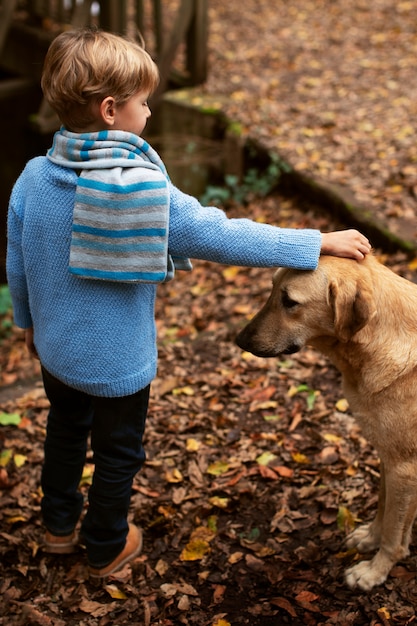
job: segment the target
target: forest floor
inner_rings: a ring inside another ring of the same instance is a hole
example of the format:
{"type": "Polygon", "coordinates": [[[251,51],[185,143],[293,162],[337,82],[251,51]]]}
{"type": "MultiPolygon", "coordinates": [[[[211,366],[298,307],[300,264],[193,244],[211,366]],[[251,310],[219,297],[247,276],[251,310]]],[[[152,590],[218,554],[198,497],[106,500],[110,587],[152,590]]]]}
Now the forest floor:
{"type": "MultiPolygon", "coordinates": [[[[2,388],[0,392],[0,420],[14,423],[1,426],[0,484],[2,504],[0,515],[0,551],[2,565],[0,623],[9,626],[103,626],[110,625],[280,626],[284,624],[405,625],[416,621],[417,596],[415,542],[410,557],[395,566],[386,583],[367,593],[347,588],[342,571],[360,556],[344,547],[344,537],[357,523],[371,519],[376,512],[379,464],[374,451],[364,440],[342,396],[339,375],[320,353],[307,349],[284,360],[263,360],[243,352],[233,343],[238,331],[267,298],[273,273],[269,270],[225,267],[195,261],[195,270],[160,288],[156,314],[159,333],[159,374],[153,385],[145,444],[148,462],[135,479],[130,518],[145,529],[144,552],[118,576],[97,587],[89,581],[82,546],[74,556],[51,556],[42,551],[43,529],[40,514],[40,475],[48,404],[40,382],[37,362],[27,357],[21,333],[4,318],[0,357],[2,388]]],[[[315,227],[323,230],[338,227],[312,206],[272,196],[247,207],[252,217],[286,227],[315,227]]],[[[378,256],[395,271],[415,281],[415,264],[402,253],[378,256]]],[[[86,494],[93,468],[89,457],[81,487],[86,494]]],[[[228,209],[231,216],[246,212],[241,206],[228,209]]]]}

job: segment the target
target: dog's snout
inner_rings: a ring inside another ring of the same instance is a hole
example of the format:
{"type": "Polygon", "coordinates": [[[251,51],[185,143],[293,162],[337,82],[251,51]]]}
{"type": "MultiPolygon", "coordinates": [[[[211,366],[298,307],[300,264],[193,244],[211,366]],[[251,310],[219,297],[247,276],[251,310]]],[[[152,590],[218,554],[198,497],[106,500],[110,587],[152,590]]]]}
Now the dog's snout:
{"type": "Polygon", "coordinates": [[[250,352],[256,356],[264,358],[272,358],[284,354],[292,354],[301,350],[303,346],[303,342],[294,337],[287,336],[283,333],[278,332],[277,328],[266,323],[264,318],[260,324],[260,318],[256,317],[251,322],[240,331],[235,340],[236,344],[243,350],[250,352]]]}
{"type": "Polygon", "coordinates": [[[241,349],[246,351],[251,352],[252,343],[251,340],[253,333],[252,333],[249,325],[241,330],[235,339],[236,343],[241,349]]]}
{"type": "Polygon", "coordinates": [[[265,358],[272,357],[276,357],[278,353],[274,346],[269,346],[263,341],[258,329],[250,324],[249,324],[238,334],[235,341],[238,346],[245,351],[250,352],[256,356],[265,358]]]}

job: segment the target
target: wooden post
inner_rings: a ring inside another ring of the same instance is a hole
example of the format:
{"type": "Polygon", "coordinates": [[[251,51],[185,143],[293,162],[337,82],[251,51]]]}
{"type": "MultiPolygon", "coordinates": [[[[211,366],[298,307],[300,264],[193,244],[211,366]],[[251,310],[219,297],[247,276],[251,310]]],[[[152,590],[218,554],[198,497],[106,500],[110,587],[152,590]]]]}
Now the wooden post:
{"type": "Polygon", "coordinates": [[[187,42],[187,70],[189,71],[193,84],[200,84],[206,81],[207,75],[207,55],[208,33],[208,0],[194,0],[194,11],[192,20],[188,31],[187,42]]]}
{"type": "Polygon", "coordinates": [[[183,42],[192,19],[194,6],[194,0],[182,0],[168,43],[164,48],[161,55],[158,59],[158,65],[161,79],[157,90],[152,98],[152,103],[156,103],[162,95],[166,89],[169,78],[169,73],[179,45],[183,42]]]}
{"type": "Polygon", "coordinates": [[[14,10],[16,5],[16,0],[3,0],[0,6],[0,56],[8,33],[9,28],[13,15],[14,10]]]}
{"type": "Polygon", "coordinates": [[[126,34],[127,30],[127,0],[102,0],[100,3],[100,25],[103,30],[111,31],[118,34],[126,34]]]}
{"type": "Polygon", "coordinates": [[[154,0],[153,5],[154,3],[154,20],[155,34],[156,48],[156,52],[158,56],[161,54],[163,46],[163,28],[162,11],[161,0],[154,0]]]}

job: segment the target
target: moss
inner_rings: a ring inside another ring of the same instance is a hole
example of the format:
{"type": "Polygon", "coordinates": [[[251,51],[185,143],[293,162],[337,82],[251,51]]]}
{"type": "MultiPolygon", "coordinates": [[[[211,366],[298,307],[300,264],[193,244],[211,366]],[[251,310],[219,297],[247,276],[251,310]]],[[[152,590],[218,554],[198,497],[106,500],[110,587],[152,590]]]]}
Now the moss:
{"type": "Polygon", "coordinates": [[[238,122],[230,122],[227,127],[228,132],[238,137],[241,137],[243,133],[243,129],[242,125],[238,122]]]}

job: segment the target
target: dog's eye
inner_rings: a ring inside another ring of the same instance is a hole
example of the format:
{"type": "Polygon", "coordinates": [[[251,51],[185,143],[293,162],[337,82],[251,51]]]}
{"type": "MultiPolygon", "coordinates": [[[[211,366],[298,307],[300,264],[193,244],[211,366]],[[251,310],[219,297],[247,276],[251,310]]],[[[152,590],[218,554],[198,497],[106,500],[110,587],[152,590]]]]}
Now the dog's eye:
{"type": "Polygon", "coordinates": [[[289,309],[294,308],[299,303],[290,297],[286,291],[285,290],[282,294],[282,303],[283,307],[289,309]]]}

